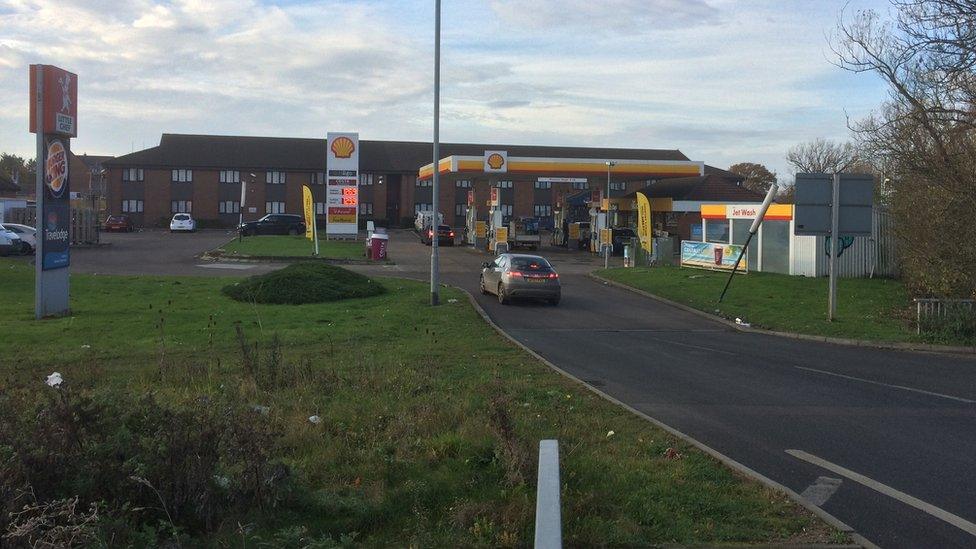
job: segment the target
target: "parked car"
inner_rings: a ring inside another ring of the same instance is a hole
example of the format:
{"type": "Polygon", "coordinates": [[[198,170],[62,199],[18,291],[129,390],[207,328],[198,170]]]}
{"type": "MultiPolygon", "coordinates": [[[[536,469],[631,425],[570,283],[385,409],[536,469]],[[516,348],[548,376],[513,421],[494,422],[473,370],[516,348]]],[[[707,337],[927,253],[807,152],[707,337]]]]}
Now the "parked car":
{"type": "Polygon", "coordinates": [[[173,217],[170,223],[170,232],[195,232],[196,228],[196,223],[190,214],[184,213],[176,213],[173,217]]]}
{"type": "Polygon", "coordinates": [[[559,303],[561,296],[561,287],[558,274],[548,261],[540,256],[504,253],[498,256],[494,262],[485,262],[481,271],[480,288],[482,294],[494,293],[501,304],[506,304],[513,298],[532,298],[544,300],[554,305],[559,303]]]}
{"type": "Polygon", "coordinates": [[[20,238],[29,248],[28,253],[32,253],[36,251],[36,229],[27,225],[8,223],[4,223],[3,226],[9,231],[16,233],[20,238]]]}
{"type": "Polygon", "coordinates": [[[129,217],[124,215],[113,215],[108,217],[103,225],[103,230],[109,232],[113,231],[128,232],[133,232],[133,226],[129,217]]]}
{"type": "Polygon", "coordinates": [[[5,228],[3,225],[0,225],[0,256],[25,254],[29,246],[21,240],[18,234],[5,228]]]}
{"type": "MultiPolygon", "coordinates": [[[[455,232],[449,225],[439,225],[437,230],[438,246],[454,246],[455,240],[455,232]]],[[[431,245],[432,243],[434,233],[432,229],[430,227],[422,233],[422,239],[425,245],[431,245]]]]}
{"type": "Polygon", "coordinates": [[[624,246],[631,243],[637,236],[636,232],[633,229],[624,227],[618,227],[611,230],[612,246],[613,244],[612,255],[617,256],[622,256],[624,251],[624,246]]]}
{"type": "Polygon", "coordinates": [[[305,222],[301,216],[292,214],[268,214],[256,221],[244,223],[240,226],[239,230],[243,236],[266,235],[293,235],[304,234],[306,230],[305,222]]]}

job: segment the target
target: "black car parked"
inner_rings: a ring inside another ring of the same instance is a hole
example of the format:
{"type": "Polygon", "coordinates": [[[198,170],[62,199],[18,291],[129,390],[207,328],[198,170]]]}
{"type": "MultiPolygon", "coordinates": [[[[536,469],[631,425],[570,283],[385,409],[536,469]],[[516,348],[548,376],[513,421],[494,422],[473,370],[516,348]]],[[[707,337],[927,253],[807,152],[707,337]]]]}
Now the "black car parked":
{"type": "MultiPolygon", "coordinates": [[[[455,232],[449,225],[439,225],[437,230],[438,244],[440,246],[455,246],[455,232]]],[[[432,229],[428,228],[421,235],[423,241],[425,245],[432,245],[434,234],[432,229]]]]}
{"type": "Polygon", "coordinates": [[[256,221],[244,223],[240,226],[240,231],[243,236],[264,235],[295,235],[304,234],[306,230],[306,226],[302,217],[298,215],[288,214],[268,214],[256,221]]]}

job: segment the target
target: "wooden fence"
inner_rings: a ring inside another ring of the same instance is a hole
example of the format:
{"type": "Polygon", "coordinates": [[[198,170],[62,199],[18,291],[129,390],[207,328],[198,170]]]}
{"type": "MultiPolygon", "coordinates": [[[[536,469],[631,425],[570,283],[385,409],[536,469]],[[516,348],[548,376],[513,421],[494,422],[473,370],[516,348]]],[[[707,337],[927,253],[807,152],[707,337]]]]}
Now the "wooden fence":
{"type": "MultiPolygon", "coordinates": [[[[99,226],[97,212],[91,209],[71,208],[70,236],[72,245],[87,245],[99,243],[99,226]]],[[[9,211],[9,222],[36,227],[36,207],[18,208],[9,211]]]]}

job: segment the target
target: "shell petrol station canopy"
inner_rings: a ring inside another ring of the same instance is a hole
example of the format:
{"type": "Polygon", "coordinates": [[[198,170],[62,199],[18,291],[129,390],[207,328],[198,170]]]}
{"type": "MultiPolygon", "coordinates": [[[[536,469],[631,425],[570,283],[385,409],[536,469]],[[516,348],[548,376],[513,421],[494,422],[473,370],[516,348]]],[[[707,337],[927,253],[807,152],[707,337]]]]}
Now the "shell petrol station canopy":
{"type": "MultiPolygon", "coordinates": [[[[464,156],[454,155],[443,158],[438,163],[439,174],[467,173],[536,175],[545,176],[562,176],[607,175],[607,161],[614,162],[611,170],[614,177],[672,177],[699,176],[704,174],[704,163],[699,161],[677,160],[649,160],[594,158],[553,158],[508,156],[506,151],[485,151],[484,156],[464,156]]],[[[418,174],[420,180],[430,179],[433,175],[433,162],[420,168],[418,174]]]]}

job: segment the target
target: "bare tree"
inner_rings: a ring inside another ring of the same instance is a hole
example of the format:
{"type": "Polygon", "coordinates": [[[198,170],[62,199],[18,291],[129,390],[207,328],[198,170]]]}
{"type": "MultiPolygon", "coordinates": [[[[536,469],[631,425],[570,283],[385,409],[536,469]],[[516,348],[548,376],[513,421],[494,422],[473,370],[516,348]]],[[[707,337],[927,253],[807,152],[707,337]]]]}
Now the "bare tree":
{"type": "Polygon", "coordinates": [[[821,138],[812,141],[798,144],[792,147],[787,151],[786,160],[797,173],[831,173],[848,171],[858,160],[857,149],[850,143],[839,143],[821,138]]]}
{"type": "Polygon", "coordinates": [[[874,11],[857,11],[840,24],[832,45],[840,67],[854,72],[875,74],[888,84],[889,100],[870,116],[851,125],[861,148],[881,165],[892,179],[890,202],[901,247],[902,264],[909,280],[918,292],[939,295],[976,296],[976,232],[976,226],[969,220],[976,209],[976,30],[976,0],[889,0],[894,9],[894,19],[885,20],[874,11]]]}

